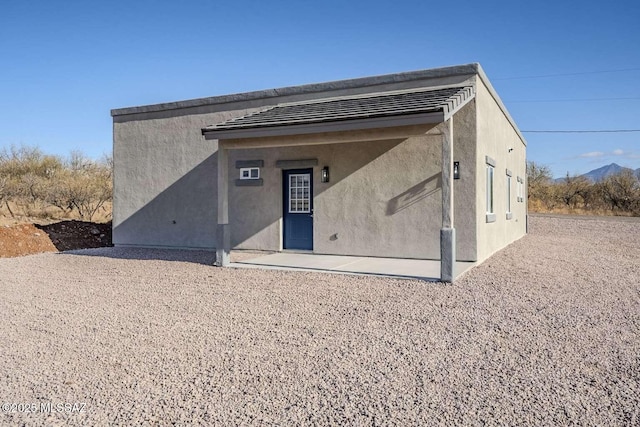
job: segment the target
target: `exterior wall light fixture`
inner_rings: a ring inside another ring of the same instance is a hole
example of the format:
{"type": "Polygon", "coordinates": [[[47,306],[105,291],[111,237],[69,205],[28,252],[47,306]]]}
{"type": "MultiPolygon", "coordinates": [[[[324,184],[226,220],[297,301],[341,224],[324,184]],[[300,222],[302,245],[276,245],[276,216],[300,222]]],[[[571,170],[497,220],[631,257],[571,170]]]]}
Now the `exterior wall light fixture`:
{"type": "Polygon", "coordinates": [[[329,182],[329,168],[328,166],[324,166],[321,171],[321,182],[325,183],[329,182]]]}
{"type": "Polygon", "coordinates": [[[460,166],[458,161],[455,161],[453,165],[453,178],[456,179],[460,179],[460,166]]]}

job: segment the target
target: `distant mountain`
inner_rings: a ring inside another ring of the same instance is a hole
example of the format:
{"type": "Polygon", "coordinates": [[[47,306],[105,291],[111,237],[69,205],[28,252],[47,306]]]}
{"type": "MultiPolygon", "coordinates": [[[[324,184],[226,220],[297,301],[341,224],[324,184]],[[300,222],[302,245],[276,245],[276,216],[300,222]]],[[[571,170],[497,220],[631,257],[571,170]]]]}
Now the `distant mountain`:
{"type": "MultiPolygon", "coordinates": [[[[631,171],[640,177],[640,168],[634,170],[629,168],[623,167],[615,163],[611,163],[613,164],[606,165],[581,175],[586,178],[592,182],[598,182],[603,180],[609,176],[620,173],[625,170],[631,171]]],[[[564,181],[565,177],[553,179],[554,182],[559,183],[564,181]]]]}
{"type": "Polygon", "coordinates": [[[595,183],[602,180],[611,175],[617,174],[625,170],[636,172],[629,168],[623,167],[615,163],[610,164],[593,170],[582,175],[595,183]]]}

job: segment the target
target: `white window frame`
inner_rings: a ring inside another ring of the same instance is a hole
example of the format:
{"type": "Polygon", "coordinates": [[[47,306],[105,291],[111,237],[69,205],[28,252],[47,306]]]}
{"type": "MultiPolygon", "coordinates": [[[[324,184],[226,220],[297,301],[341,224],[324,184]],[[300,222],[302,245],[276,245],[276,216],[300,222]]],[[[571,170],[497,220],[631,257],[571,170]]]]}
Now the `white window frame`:
{"type": "Polygon", "coordinates": [[[513,215],[512,212],[511,195],[512,173],[507,168],[506,175],[506,219],[508,220],[512,219],[513,215]]]}
{"type": "Polygon", "coordinates": [[[486,214],[494,214],[494,181],[495,169],[492,165],[487,165],[487,205],[486,214]]]}
{"type": "Polygon", "coordinates": [[[260,168],[258,167],[247,167],[245,168],[240,168],[240,180],[255,180],[260,179],[260,168]],[[246,171],[246,176],[245,174],[246,171]]]}
{"type": "Polygon", "coordinates": [[[311,176],[308,172],[303,174],[289,174],[289,178],[288,189],[290,194],[288,196],[288,207],[289,213],[311,213],[311,176]],[[303,178],[302,186],[298,186],[297,183],[294,185],[292,184],[293,178],[297,181],[300,176],[303,178]],[[298,202],[302,202],[303,207],[299,209],[298,208],[292,209],[292,205],[298,202]],[[307,195],[305,198],[304,193],[305,186],[304,180],[305,176],[307,179],[307,195]],[[297,195],[297,189],[301,189],[303,193],[302,197],[298,198],[297,195]],[[295,190],[296,196],[292,198],[292,190],[295,190]],[[305,200],[307,203],[307,209],[304,208],[304,204],[305,200]]]}
{"type": "Polygon", "coordinates": [[[521,178],[520,183],[520,202],[524,202],[525,191],[524,190],[524,180],[525,179],[521,178]]]}
{"type": "Polygon", "coordinates": [[[523,200],[523,183],[522,178],[518,176],[517,179],[517,202],[522,202],[523,200]]]}
{"type": "Polygon", "coordinates": [[[486,222],[495,222],[496,218],[495,213],[495,161],[491,158],[486,155],[486,222]]]}

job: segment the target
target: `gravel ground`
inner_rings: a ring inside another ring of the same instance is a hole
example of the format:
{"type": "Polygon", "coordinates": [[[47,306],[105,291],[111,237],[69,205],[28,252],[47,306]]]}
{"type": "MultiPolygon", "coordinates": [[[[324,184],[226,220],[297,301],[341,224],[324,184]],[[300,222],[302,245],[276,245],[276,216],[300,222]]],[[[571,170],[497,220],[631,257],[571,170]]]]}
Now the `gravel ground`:
{"type": "Polygon", "coordinates": [[[531,233],[474,269],[453,285],[404,280],[296,272],[221,269],[210,267],[211,253],[104,248],[65,254],[46,254],[0,260],[0,396],[2,425],[409,425],[555,425],[640,426],[640,222],[531,217],[531,233]],[[25,407],[5,404],[35,404],[35,413],[24,414],[25,407]],[[47,402],[64,411],[46,413],[47,402]]]}

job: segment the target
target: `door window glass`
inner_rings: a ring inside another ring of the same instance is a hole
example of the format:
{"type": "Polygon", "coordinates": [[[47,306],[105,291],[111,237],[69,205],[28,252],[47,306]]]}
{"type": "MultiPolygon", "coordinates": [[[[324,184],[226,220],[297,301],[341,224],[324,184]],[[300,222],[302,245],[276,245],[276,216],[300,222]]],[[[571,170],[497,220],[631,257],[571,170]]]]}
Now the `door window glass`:
{"type": "Polygon", "coordinates": [[[289,177],[289,213],[310,213],[310,178],[309,174],[291,174],[289,177]]]}

